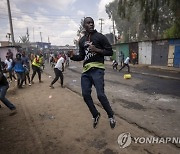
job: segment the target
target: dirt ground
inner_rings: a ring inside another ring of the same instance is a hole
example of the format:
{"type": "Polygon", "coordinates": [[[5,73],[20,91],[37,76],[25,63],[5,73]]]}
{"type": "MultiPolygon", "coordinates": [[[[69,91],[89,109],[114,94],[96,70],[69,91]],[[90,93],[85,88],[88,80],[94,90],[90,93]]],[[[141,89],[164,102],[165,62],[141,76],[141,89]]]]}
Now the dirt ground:
{"type": "Polygon", "coordinates": [[[117,153],[126,154],[133,153],[141,154],[139,153],[156,154],[172,153],[174,154],[179,153],[179,149],[173,145],[169,144],[137,144],[133,143],[128,147],[123,149],[118,146],[117,139],[120,134],[124,132],[131,132],[131,135],[136,136],[148,136],[152,135],[139,128],[135,125],[128,123],[122,119],[116,117],[117,123],[117,127],[113,130],[110,128],[108,119],[106,113],[101,107],[97,106],[98,109],[101,113],[101,118],[97,129],[93,129],[91,116],[89,111],[81,96],[80,96],[66,88],[61,88],[59,83],[54,84],[55,89],[50,89],[49,85],[52,80],[49,76],[43,73],[42,77],[43,83],[37,83],[37,75],[35,78],[35,83],[31,86],[26,86],[22,89],[11,88],[8,92],[7,97],[17,106],[17,115],[9,116],[10,112],[8,108],[7,108],[1,103],[2,107],[0,110],[0,154],[73,154],[119,154],[117,153]]]}

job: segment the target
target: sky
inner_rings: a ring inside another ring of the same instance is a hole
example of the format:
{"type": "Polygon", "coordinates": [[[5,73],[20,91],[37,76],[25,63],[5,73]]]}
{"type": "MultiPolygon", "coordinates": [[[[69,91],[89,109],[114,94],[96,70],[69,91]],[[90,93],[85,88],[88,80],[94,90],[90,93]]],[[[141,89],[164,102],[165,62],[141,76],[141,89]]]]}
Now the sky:
{"type": "MultiPolygon", "coordinates": [[[[43,42],[48,42],[48,37],[51,45],[74,45],[74,39],[77,39],[77,31],[79,28],[81,20],[85,17],[89,16],[93,18],[95,22],[95,29],[100,32],[100,18],[103,18],[102,33],[105,34],[112,32],[112,21],[108,17],[107,13],[105,11],[105,5],[110,4],[108,3],[114,0],[38,0],[9,0],[10,2],[11,11],[13,27],[15,41],[17,42],[20,40],[20,36],[25,36],[27,32],[27,27],[28,29],[30,42],[41,42],[41,36],[43,42]]],[[[7,4],[7,0],[0,0],[0,41],[7,41],[9,40],[6,36],[10,31],[7,4]]]]}

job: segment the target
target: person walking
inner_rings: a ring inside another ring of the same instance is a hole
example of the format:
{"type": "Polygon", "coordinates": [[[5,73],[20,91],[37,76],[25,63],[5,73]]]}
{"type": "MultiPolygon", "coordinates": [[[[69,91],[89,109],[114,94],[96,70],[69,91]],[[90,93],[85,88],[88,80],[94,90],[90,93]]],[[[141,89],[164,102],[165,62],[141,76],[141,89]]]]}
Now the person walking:
{"type": "Polygon", "coordinates": [[[127,57],[124,62],[123,66],[119,69],[119,73],[126,65],[128,68],[128,73],[130,73],[130,69],[129,65],[130,59],[131,58],[127,57]]]}
{"type": "Polygon", "coordinates": [[[23,83],[25,78],[24,74],[25,70],[23,66],[23,60],[21,59],[21,55],[22,54],[18,53],[16,54],[16,58],[13,62],[13,68],[17,76],[17,86],[18,88],[22,88],[23,83]]]}
{"type": "Polygon", "coordinates": [[[29,83],[29,86],[31,86],[30,74],[29,76],[30,72],[30,65],[28,56],[26,56],[25,50],[24,52],[23,50],[22,55],[23,66],[25,70],[24,74],[25,78],[24,81],[26,85],[27,83],[27,79],[29,83]]]}
{"type": "Polygon", "coordinates": [[[37,73],[38,73],[39,83],[41,83],[42,82],[41,77],[41,68],[40,68],[42,64],[42,59],[38,56],[40,55],[35,55],[35,59],[34,57],[32,64],[32,68],[33,72],[31,78],[31,83],[34,83],[33,80],[36,74],[37,73]]]}
{"type": "Polygon", "coordinates": [[[6,68],[7,72],[9,72],[10,83],[11,81],[12,83],[12,79],[13,77],[16,81],[15,73],[14,75],[14,70],[12,69],[13,67],[13,60],[9,58],[11,57],[7,56],[6,55],[5,63],[7,67],[6,68]]]}
{"type": "Polygon", "coordinates": [[[79,54],[75,55],[72,50],[69,54],[70,58],[70,59],[76,61],[80,61],[84,60],[83,67],[83,71],[81,77],[81,81],[82,95],[93,117],[93,127],[96,128],[100,118],[100,114],[98,110],[96,108],[93,101],[92,97],[91,96],[92,86],[93,84],[96,89],[97,93],[97,96],[108,116],[110,121],[110,125],[112,129],[115,127],[116,123],[114,116],[114,113],[106,96],[104,90],[104,73],[105,69],[104,62],[104,56],[112,56],[113,52],[112,47],[105,36],[94,29],[94,20],[90,17],[86,17],[84,20],[83,26],[86,31],[85,30],[85,35],[80,39],[79,44],[79,54]]]}
{"type": "Polygon", "coordinates": [[[64,76],[63,78],[64,64],[65,60],[63,56],[61,56],[58,60],[54,68],[55,77],[53,81],[51,82],[50,87],[53,88],[54,88],[53,84],[60,78],[61,82],[60,80],[61,86],[62,88],[63,86],[63,80],[64,76]]]}
{"type": "Polygon", "coordinates": [[[3,72],[0,71],[0,99],[2,102],[3,103],[12,111],[15,111],[14,114],[16,111],[16,109],[15,105],[14,105],[5,97],[6,95],[7,89],[8,91],[9,85],[7,79],[4,75],[3,72]]]}

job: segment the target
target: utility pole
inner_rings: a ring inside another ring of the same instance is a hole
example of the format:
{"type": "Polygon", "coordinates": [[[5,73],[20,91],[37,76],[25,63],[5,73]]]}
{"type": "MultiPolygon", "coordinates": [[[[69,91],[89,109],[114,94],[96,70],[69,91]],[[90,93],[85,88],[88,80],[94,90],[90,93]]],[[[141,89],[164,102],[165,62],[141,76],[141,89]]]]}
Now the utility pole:
{"type": "Polygon", "coordinates": [[[26,52],[30,52],[28,51],[29,41],[29,31],[27,26],[27,30],[26,34],[27,38],[26,47],[26,52]]]}
{"type": "Polygon", "coordinates": [[[100,21],[101,28],[100,31],[102,34],[102,24],[105,24],[103,23],[104,19],[102,18],[99,19],[100,21]]]}
{"type": "Polygon", "coordinates": [[[34,26],[33,29],[33,42],[35,42],[34,31],[34,26]]]}
{"type": "Polygon", "coordinates": [[[116,42],[115,31],[115,27],[113,18],[112,16],[113,28],[113,32],[114,38],[113,36],[114,40],[114,45],[116,42]]]}
{"type": "Polygon", "coordinates": [[[48,43],[50,43],[50,39],[48,35],[48,43]]]}
{"type": "Polygon", "coordinates": [[[42,32],[40,32],[41,44],[42,42],[42,32]]]}
{"type": "Polygon", "coordinates": [[[12,18],[11,13],[10,5],[9,0],[7,0],[8,13],[9,19],[10,29],[11,33],[12,45],[15,45],[14,35],[13,30],[12,18]]]}
{"type": "Polygon", "coordinates": [[[26,33],[28,41],[29,41],[29,31],[27,26],[27,33],[26,33]]]}

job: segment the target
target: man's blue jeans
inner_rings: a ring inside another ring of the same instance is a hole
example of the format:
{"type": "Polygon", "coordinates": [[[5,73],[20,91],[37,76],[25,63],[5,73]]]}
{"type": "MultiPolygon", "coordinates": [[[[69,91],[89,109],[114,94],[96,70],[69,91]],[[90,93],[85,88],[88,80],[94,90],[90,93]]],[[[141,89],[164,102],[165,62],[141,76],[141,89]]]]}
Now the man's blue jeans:
{"type": "Polygon", "coordinates": [[[8,88],[9,88],[8,84],[7,86],[4,86],[0,85],[0,99],[10,110],[15,109],[15,107],[5,96],[8,88]]]}
{"type": "Polygon", "coordinates": [[[98,98],[103,107],[107,113],[109,118],[113,117],[113,113],[114,114],[107,98],[104,91],[104,69],[95,68],[91,68],[89,71],[82,73],[81,80],[82,93],[84,100],[86,103],[90,111],[94,118],[97,117],[98,113],[98,112],[95,106],[91,96],[92,89],[92,85],[94,85],[96,89],[97,95],[98,98]]]}

